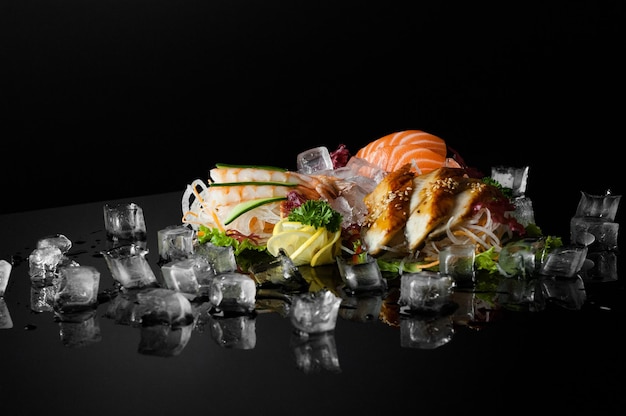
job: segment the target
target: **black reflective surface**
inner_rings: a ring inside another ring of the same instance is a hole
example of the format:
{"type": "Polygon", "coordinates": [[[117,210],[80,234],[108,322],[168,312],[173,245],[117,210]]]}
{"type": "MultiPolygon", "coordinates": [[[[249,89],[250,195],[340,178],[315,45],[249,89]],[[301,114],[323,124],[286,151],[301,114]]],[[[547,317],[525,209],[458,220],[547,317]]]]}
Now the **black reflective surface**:
{"type": "MultiPolygon", "coordinates": [[[[565,295],[562,302],[548,301],[537,311],[514,307],[489,309],[470,292],[460,291],[453,296],[456,307],[441,316],[421,317],[399,315],[393,305],[393,283],[387,297],[346,298],[334,332],[306,339],[296,336],[278,298],[258,298],[259,312],[251,316],[203,316],[193,327],[135,326],[108,317],[113,300],[106,295],[114,283],[99,252],[107,247],[102,212],[102,202],[0,216],[0,257],[15,263],[4,299],[4,318],[10,317],[13,327],[0,330],[0,396],[3,409],[20,409],[10,414],[40,414],[53,411],[98,415],[127,414],[167,414],[171,412],[254,414],[293,414],[301,410],[372,414],[395,412],[498,412],[551,410],[560,412],[615,411],[624,405],[625,340],[622,333],[624,313],[624,285],[622,279],[549,282],[565,295]],[[51,311],[35,311],[26,259],[40,237],[58,233],[66,235],[74,244],[68,256],[81,264],[95,266],[101,273],[100,304],[94,312],[60,319],[51,311]],[[471,306],[474,319],[466,319],[471,306]]],[[[181,222],[180,192],[131,199],[144,208],[148,235],[148,259],[158,275],[157,230],[181,222]]],[[[618,277],[622,261],[617,255],[618,277]]]]}

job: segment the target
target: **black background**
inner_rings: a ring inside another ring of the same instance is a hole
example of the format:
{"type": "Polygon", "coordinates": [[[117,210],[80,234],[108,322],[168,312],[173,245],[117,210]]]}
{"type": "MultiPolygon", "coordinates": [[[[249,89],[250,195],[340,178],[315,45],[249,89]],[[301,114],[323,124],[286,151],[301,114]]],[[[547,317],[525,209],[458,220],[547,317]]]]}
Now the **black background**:
{"type": "Polygon", "coordinates": [[[2,146],[0,214],[180,190],[197,178],[205,179],[214,163],[263,164],[295,169],[297,153],[323,144],[333,150],[343,142],[353,151],[390,132],[417,128],[440,136],[470,164],[488,173],[492,165],[530,166],[528,193],[537,205],[573,213],[581,191],[621,193],[624,98],[624,7],[621,1],[593,2],[572,1],[484,3],[414,2],[410,7],[388,2],[335,1],[295,2],[291,1],[121,0],[9,0],[0,3],[0,30],[2,146]]]}

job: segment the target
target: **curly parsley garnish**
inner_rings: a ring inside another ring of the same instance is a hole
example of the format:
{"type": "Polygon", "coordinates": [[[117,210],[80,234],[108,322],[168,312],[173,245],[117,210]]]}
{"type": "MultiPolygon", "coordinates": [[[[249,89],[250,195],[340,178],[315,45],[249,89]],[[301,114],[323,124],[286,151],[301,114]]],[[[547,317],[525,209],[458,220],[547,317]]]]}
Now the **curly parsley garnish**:
{"type": "Polygon", "coordinates": [[[340,230],[341,224],[343,219],[341,214],[333,209],[328,202],[321,200],[307,200],[301,205],[295,208],[289,213],[288,218],[289,221],[299,222],[303,224],[314,226],[316,228],[324,227],[331,232],[335,232],[340,230]]]}

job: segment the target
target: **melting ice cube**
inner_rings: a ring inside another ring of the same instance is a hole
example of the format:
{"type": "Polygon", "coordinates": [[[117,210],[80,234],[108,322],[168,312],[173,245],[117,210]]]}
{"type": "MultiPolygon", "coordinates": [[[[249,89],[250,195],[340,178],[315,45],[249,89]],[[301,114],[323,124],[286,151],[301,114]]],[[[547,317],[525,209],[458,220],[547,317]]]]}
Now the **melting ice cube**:
{"type": "Polygon", "coordinates": [[[400,286],[400,296],[398,300],[399,305],[405,309],[416,312],[438,312],[445,306],[449,304],[451,295],[454,285],[452,277],[448,276],[444,276],[436,272],[424,270],[419,272],[402,274],[400,286]]]}
{"type": "Polygon", "coordinates": [[[55,293],[54,304],[55,309],[60,310],[70,310],[91,308],[97,305],[98,301],[98,293],[100,278],[100,273],[95,267],[79,265],[59,268],[59,276],[54,283],[57,288],[55,293]]]}
{"type": "Polygon", "coordinates": [[[194,253],[194,245],[193,247],[195,233],[194,230],[186,226],[180,225],[172,225],[158,231],[157,234],[157,240],[159,256],[162,261],[166,262],[183,259],[188,257],[194,253]]]}
{"type": "Polygon", "coordinates": [[[149,250],[133,243],[115,247],[109,250],[101,252],[104,258],[114,280],[120,283],[124,288],[129,289],[148,287],[158,285],[157,279],[146,258],[149,250]]]}
{"type": "Polygon", "coordinates": [[[323,171],[332,170],[333,168],[333,163],[328,148],[324,146],[309,149],[297,155],[297,167],[299,173],[310,174],[318,174],[323,171]]]}
{"type": "Polygon", "coordinates": [[[307,292],[294,296],[292,308],[290,310],[290,320],[293,326],[298,330],[304,333],[319,333],[334,330],[338,315],[341,299],[327,289],[321,289],[320,291],[314,292],[307,292]]]}
{"type": "Polygon", "coordinates": [[[4,296],[12,270],[12,264],[7,261],[3,259],[0,259],[0,299],[4,296]]]}
{"type": "Polygon", "coordinates": [[[209,261],[204,257],[193,255],[191,257],[172,261],[161,266],[161,270],[166,288],[195,296],[200,295],[208,295],[208,290],[211,280],[216,276],[209,261]]]}
{"type": "Polygon", "coordinates": [[[256,297],[256,283],[249,275],[236,272],[218,274],[212,281],[209,287],[209,298],[212,304],[223,311],[230,311],[247,313],[253,311],[255,307],[256,297]]]}

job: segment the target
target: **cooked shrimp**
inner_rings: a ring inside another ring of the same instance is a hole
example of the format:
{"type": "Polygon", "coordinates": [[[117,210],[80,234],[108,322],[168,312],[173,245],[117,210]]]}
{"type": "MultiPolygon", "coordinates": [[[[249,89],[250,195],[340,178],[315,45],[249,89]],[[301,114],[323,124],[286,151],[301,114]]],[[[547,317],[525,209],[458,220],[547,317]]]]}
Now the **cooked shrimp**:
{"type": "MultiPolygon", "coordinates": [[[[197,180],[188,186],[183,196],[183,223],[189,224],[196,229],[201,225],[226,231],[226,221],[232,211],[241,203],[268,198],[281,197],[287,198],[290,192],[296,192],[306,199],[321,199],[330,200],[337,197],[340,191],[338,179],[331,176],[313,176],[271,167],[251,167],[231,165],[218,165],[210,171],[210,178],[207,183],[197,180]]],[[[255,234],[260,242],[270,237],[274,226],[281,218],[281,201],[261,205],[243,214],[228,224],[228,229],[236,230],[245,235],[255,234]]]]}

